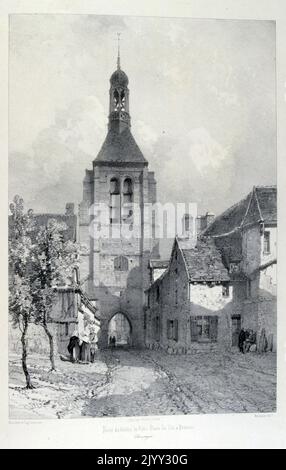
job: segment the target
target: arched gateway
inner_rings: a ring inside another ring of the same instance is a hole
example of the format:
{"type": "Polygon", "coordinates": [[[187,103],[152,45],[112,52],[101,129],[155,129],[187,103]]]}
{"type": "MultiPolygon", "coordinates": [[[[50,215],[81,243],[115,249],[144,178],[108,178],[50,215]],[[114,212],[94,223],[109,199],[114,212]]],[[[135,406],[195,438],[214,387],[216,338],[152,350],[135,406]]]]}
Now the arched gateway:
{"type": "Polygon", "coordinates": [[[131,324],[129,320],[125,314],[119,312],[112,317],[109,322],[108,327],[108,345],[111,347],[126,347],[131,346],[131,335],[132,331],[131,324]]]}

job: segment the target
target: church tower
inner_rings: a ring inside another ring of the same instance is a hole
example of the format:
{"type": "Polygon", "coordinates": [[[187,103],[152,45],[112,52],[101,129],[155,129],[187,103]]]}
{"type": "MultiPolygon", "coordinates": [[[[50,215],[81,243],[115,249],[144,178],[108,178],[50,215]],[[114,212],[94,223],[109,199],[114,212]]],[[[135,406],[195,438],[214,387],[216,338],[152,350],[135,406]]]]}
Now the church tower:
{"type": "Polygon", "coordinates": [[[131,132],[131,120],[129,112],[129,81],[125,72],[121,69],[119,52],[118,50],[117,68],[110,78],[108,132],[101,148],[93,163],[93,170],[87,170],[83,183],[83,200],[80,205],[79,218],[79,232],[80,242],[84,249],[81,258],[80,272],[85,291],[91,300],[96,302],[101,320],[101,329],[99,337],[99,347],[107,347],[114,336],[117,345],[140,347],[144,347],[144,291],[149,285],[148,265],[151,255],[155,254],[154,222],[150,208],[156,201],[156,183],[153,172],[148,171],[148,164],[136,142],[131,132]]]}

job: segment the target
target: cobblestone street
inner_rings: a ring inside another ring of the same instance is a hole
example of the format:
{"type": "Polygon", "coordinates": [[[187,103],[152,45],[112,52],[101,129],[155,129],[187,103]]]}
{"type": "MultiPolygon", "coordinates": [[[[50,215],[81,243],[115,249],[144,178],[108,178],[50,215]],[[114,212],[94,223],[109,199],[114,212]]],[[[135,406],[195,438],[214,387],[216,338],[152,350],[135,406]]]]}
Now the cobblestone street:
{"type": "Polygon", "coordinates": [[[256,412],[275,412],[276,392],[276,355],[270,352],[264,355],[250,354],[243,355],[236,352],[225,354],[216,354],[199,353],[191,355],[174,356],[159,351],[109,350],[98,353],[97,361],[92,364],[73,364],[58,360],[57,371],[50,373],[47,359],[39,355],[29,356],[29,366],[35,389],[25,390],[20,358],[15,355],[10,355],[10,418],[18,419],[63,418],[115,416],[134,416],[205,413],[256,412]]]}

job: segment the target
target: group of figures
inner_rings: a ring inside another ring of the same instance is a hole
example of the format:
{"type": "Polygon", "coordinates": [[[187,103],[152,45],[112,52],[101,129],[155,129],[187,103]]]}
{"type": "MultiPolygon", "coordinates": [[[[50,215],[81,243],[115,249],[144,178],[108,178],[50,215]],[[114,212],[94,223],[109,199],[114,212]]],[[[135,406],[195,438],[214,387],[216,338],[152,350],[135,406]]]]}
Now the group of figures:
{"type": "Polygon", "coordinates": [[[85,314],[81,318],[77,327],[73,332],[71,336],[67,347],[69,355],[68,359],[72,362],[84,362],[82,363],[94,362],[97,349],[98,349],[98,339],[95,324],[92,318],[90,318],[90,315],[85,314]]]}
{"type": "Polygon", "coordinates": [[[240,352],[245,353],[250,351],[252,352],[256,351],[257,347],[256,346],[256,333],[251,329],[246,330],[242,328],[239,334],[238,342],[239,350],[240,352]]]}
{"type": "Polygon", "coordinates": [[[85,363],[90,362],[94,362],[97,348],[97,343],[93,342],[87,342],[82,340],[77,336],[72,336],[69,341],[68,347],[67,347],[70,357],[70,362],[83,362],[85,363]]]}
{"type": "Polygon", "coordinates": [[[270,335],[267,340],[265,329],[262,329],[259,340],[257,344],[257,336],[255,332],[251,329],[246,329],[242,328],[239,334],[238,343],[240,353],[253,352],[263,352],[272,351],[273,343],[273,335],[270,335]]]}

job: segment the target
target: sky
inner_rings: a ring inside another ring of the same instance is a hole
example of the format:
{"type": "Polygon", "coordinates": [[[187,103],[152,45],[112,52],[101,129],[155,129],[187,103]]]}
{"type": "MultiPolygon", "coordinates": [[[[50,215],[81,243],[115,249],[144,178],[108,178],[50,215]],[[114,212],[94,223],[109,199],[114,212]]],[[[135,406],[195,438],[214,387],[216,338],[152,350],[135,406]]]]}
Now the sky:
{"type": "Polygon", "coordinates": [[[117,45],[117,32],[121,32],[121,66],[129,78],[131,123],[134,136],[157,179],[158,201],[163,202],[198,202],[198,213],[209,211],[218,214],[245,196],[256,185],[276,185],[276,115],[275,92],[275,22],[246,20],[205,20],[194,19],[81,15],[33,15],[10,15],[9,80],[9,201],[17,193],[23,197],[27,208],[33,208],[35,212],[63,212],[66,202],[80,203],[82,195],[82,182],[86,168],[90,169],[106,135],[109,93],[109,78],[116,67],[117,45]]]}

